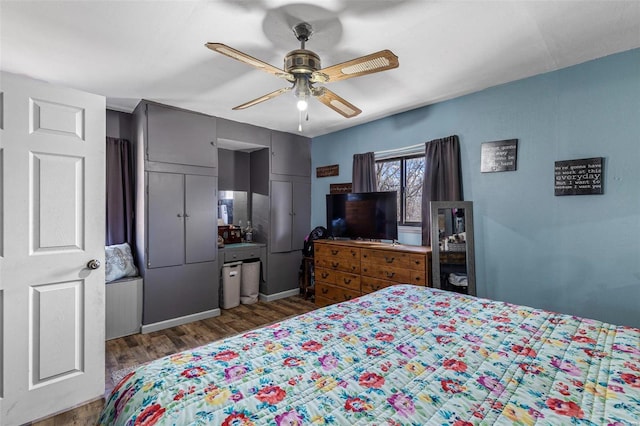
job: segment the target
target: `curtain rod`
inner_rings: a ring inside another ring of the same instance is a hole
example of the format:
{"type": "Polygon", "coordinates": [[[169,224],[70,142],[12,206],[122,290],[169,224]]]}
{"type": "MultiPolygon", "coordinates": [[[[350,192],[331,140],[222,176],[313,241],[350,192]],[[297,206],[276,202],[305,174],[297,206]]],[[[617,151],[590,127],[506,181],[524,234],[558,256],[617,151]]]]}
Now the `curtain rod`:
{"type": "Polygon", "coordinates": [[[405,147],[386,150],[379,151],[375,151],[374,154],[377,155],[392,153],[400,152],[417,149],[420,148],[424,149],[425,147],[425,143],[419,143],[421,144],[417,144],[410,146],[405,147]]]}

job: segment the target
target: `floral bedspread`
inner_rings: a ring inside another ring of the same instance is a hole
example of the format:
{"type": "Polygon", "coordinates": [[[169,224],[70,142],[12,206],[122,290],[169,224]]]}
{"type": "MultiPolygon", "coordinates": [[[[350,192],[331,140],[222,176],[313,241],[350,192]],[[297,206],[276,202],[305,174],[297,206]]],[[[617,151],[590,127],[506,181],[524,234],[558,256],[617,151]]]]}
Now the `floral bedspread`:
{"type": "Polygon", "coordinates": [[[640,330],[494,301],[410,285],[390,287],[352,301],[320,309],[277,324],[177,354],[146,364],[123,379],[114,389],[98,422],[102,425],[300,425],[304,424],[333,425],[489,425],[493,424],[552,425],[640,425],[640,330]]]}

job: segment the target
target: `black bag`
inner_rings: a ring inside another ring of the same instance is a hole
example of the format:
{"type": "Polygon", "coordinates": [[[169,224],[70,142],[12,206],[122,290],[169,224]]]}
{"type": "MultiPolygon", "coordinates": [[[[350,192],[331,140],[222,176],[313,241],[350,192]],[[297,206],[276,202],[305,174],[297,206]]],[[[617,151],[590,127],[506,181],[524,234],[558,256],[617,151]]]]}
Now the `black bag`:
{"type": "Polygon", "coordinates": [[[310,234],[305,238],[302,251],[304,257],[313,257],[314,255],[313,241],[319,239],[326,239],[330,236],[326,228],[322,226],[318,226],[312,230],[310,234]]]}

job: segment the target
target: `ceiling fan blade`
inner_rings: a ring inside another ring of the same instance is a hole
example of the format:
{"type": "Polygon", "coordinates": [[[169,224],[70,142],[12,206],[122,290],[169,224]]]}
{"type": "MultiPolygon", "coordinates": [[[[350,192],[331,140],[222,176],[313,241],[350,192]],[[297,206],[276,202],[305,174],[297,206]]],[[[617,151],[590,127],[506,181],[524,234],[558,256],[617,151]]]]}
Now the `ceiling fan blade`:
{"type": "Polygon", "coordinates": [[[311,76],[310,81],[322,83],[332,82],[379,72],[399,67],[398,57],[389,50],[383,50],[378,52],[354,59],[316,71],[311,76]]]}
{"type": "Polygon", "coordinates": [[[285,87],[287,88],[282,88],[268,94],[262,96],[233,108],[233,110],[239,110],[247,108],[255,105],[262,102],[269,100],[289,91],[292,90],[292,87],[285,87]]]}
{"type": "Polygon", "coordinates": [[[295,81],[295,77],[291,74],[285,71],[267,63],[223,44],[219,43],[206,43],[205,46],[214,51],[249,65],[266,72],[281,78],[284,78],[290,81],[295,81]]]}
{"type": "Polygon", "coordinates": [[[362,111],[350,103],[333,92],[323,87],[316,88],[313,88],[312,94],[321,102],[330,108],[347,118],[351,118],[359,115],[362,111]]]}

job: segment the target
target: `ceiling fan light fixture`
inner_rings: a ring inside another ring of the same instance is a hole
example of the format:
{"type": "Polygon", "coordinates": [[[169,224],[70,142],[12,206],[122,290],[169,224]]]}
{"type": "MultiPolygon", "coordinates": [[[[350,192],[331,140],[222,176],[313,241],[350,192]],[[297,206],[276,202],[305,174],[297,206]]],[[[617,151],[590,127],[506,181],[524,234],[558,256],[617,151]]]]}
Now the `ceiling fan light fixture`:
{"type": "Polygon", "coordinates": [[[399,67],[398,57],[389,50],[382,50],[328,67],[322,68],[320,57],[314,52],[305,48],[305,44],[313,32],[312,26],[306,22],[301,22],[292,28],[294,33],[300,44],[300,48],[287,53],[284,58],[284,67],[281,69],[221,43],[205,43],[206,47],[216,52],[293,83],[292,85],[267,94],[233,108],[235,110],[244,109],[274,98],[288,91],[292,91],[296,99],[296,106],[299,116],[298,131],[302,132],[302,118],[304,114],[308,122],[308,101],[312,96],[323,104],[346,118],[352,118],[357,116],[363,111],[324,86],[324,84],[380,72],[399,67]]]}
{"type": "Polygon", "coordinates": [[[306,75],[300,75],[296,77],[296,81],[294,87],[294,95],[298,100],[296,106],[299,111],[306,111],[308,107],[308,99],[311,94],[311,89],[309,81],[306,75]]]}
{"type": "Polygon", "coordinates": [[[302,98],[298,100],[296,106],[299,111],[306,111],[308,107],[308,101],[305,99],[302,98]]]}

